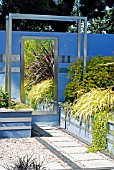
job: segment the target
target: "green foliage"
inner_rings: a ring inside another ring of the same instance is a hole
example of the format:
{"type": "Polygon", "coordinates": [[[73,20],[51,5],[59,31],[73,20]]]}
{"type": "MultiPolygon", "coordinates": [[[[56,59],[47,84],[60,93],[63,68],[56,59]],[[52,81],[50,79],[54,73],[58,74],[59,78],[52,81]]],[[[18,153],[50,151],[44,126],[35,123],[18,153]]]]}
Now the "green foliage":
{"type": "Polygon", "coordinates": [[[110,57],[110,56],[105,57],[97,56],[99,57],[94,57],[89,61],[87,63],[86,72],[83,76],[83,64],[81,60],[78,61],[72,64],[71,65],[69,69],[68,77],[70,80],[66,87],[65,96],[68,102],[69,101],[73,101],[73,103],[71,109],[71,116],[79,118],[81,121],[82,119],[86,120],[91,117],[92,117],[92,145],[89,149],[88,151],[97,152],[95,151],[102,150],[107,150],[107,141],[108,125],[108,121],[112,114],[114,109],[114,94],[110,87],[110,86],[114,86],[114,72],[113,68],[114,62],[114,57],[110,57]]]}
{"type": "Polygon", "coordinates": [[[108,86],[112,86],[114,83],[114,71],[113,67],[114,63],[114,57],[107,56],[105,57],[97,56],[99,57],[94,57],[89,61],[87,63],[87,70],[84,76],[83,82],[86,87],[87,91],[88,90],[92,87],[106,88],[108,86]]]}
{"type": "Polygon", "coordinates": [[[24,43],[24,51],[25,69],[25,83],[24,81],[25,88],[26,90],[30,90],[31,86],[36,84],[44,80],[49,79],[54,77],[53,71],[53,67],[54,63],[53,64],[54,56],[54,49],[53,40],[25,40],[24,43]]]}
{"type": "Polygon", "coordinates": [[[10,109],[18,110],[27,109],[31,109],[31,107],[27,105],[24,104],[24,103],[12,101],[11,104],[10,109]]]}
{"type": "Polygon", "coordinates": [[[7,92],[4,91],[2,87],[0,89],[0,108],[4,108],[17,110],[24,109],[30,109],[31,107],[26,105],[23,103],[19,102],[11,101],[11,105],[12,106],[8,107],[8,100],[9,96],[7,92]]]}
{"type": "Polygon", "coordinates": [[[86,0],[80,0],[80,10],[83,16],[87,16],[90,20],[90,18],[95,18],[99,16],[102,17],[104,14],[103,10],[105,10],[105,5],[106,7],[105,1],[95,0],[91,0],[93,1],[89,0],[84,1],[86,0]]]}
{"type": "MultiPolygon", "coordinates": [[[[72,15],[77,16],[86,16],[88,20],[88,29],[87,27],[88,33],[93,33],[102,34],[106,33],[109,34],[113,34],[114,32],[114,0],[102,0],[104,1],[98,0],[81,0],[79,1],[75,1],[74,7],[72,11],[72,15]]],[[[77,25],[75,24],[73,24],[72,27],[70,25],[69,31],[73,32],[77,31],[77,25]]],[[[82,31],[84,31],[83,29],[82,27],[82,31]]]]}
{"type": "Polygon", "coordinates": [[[102,33],[113,34],[114,32],[114,26],[113,22],[114,24],[114,19],[113,14],[114,16],[113,12],[114,14],[114,8],[110,9],[105,12],[105,15],[101,20],[100,16],[96,18],[89,20],[88,29],[89,33],[90,33],[102,34],[100,33],[104,34],[102,33]]]}
{"type": "Polygon", "coordinates": [[[95,152],[101,150],[107,150],[107,142],[108,126],[108,118],[107,113],[108,115],[107,111],[101,111],[103,112],[99,112],[94,115],[92,125],[92,146],[88,148],[90,149],[87,151],[95,152]]]}
{"type": "Polygon", "coordinates": [[[92,88],[97,88],[95,87],[102,88],[107,88],[107,86],[111,86],[114,85],[114,71],[113,67],[114,63],[114,57],[106,56],[107,57],[97,56],[99,57],[94,57],[89,61],[87,63],[86,72],[83,76],[83,62],[80,60],[79,60],[76,62],[71,64],[71,65],[69,68],[68,77],[70,80],[71,81],[67,84],[65,92],[65,96],[66,100],[68,100],[72,101],[85,92],[89,92],[91,89],[92,88]]]}
{"type": "Polygon", "coordinates": [[[70,82],[66,85],[65,96],[66,100],[71,100],[71,101],[75,99],[77,96],[77,91],[81,89],[81,83],[83,80],[83,64],[82,60],[78,60],[77,62],[71,64],[68,70],[68,74],[67,78],[71,79],[70,80],[70,82]]]}
{"type": "MultiPolygon", "coordinates": [[[[67,0],[62,0],[57,3],[57,1],[53,0],[23,0],[3,0],[1,1],[2,5],[2,9],[0,12],[1,13],[0,18],[0,28],[4,30],[5,28],[5,17],[10,13],[30,14],[34,14],[49,15],[55,15],[70,16],[72,11],[75,0],[65,1],[67,0]]],[[[13,30],[21,30],[26,31],[24,30],[35,31],[53,31],[57,32],[61,31],[66,32],[67,30],[68,22],[61,22],[43,21],[24,20],[15,20],[15,22],[13,22],[13,30]]]]}
{"type": "Polygon", "coordinates": [[[114,93],[109,89],[94,89],[89,92],[84,94],[79,98],[75,100],[72,106],[72,114],[74,117],[78,117],[81,121],[82,117],[87,118],[89,116],[94,116],[96,113],[101,112],[105,110],[108,110],[109,112],[113,111],[114,107],[113,105],[114,101],[114,93]]]}
{"type": "Polygon", "coordinates": [[[45,80],[40,83],[39,83],[36,85],[32,86],[31,90],[28,92],[28,98],[30,102],[31,107],[35,109],[36,109],[36,105],[42,103],[42,102],[49,103],[53,100],[53,98],[54,94],[53,96],[54,90],[54,84],[53,79],[47,79],[49,80],[45,80]]]}
{"type": "Polygon", "coordinates": [[[87,16],[88,18],[88,19],[100,17],[103,18],[104,14],[105,16],[106,6],[107,6],[111,8],[113,8],[114,2],[113,0],[102,0],[104,1],[98,0],[91,0],[93,1],[89,0],[84,1],[86,0],[80,0],[80,7],[79,7],[81,12],[83,16],[87,16]]]}
{"type": "Polygon", "coordinates": [[[82,95],[81,97],[74,101],[74,102],[71,109],[71,116],[79,118],[81,121],[82,119],[87,120],[91,117],[92,119],[92,146],[88,148],[90,149],[87,151],[94,152],[95,152],[99,150],[107,150],[107,143],[108,125],[108,121],[113,113],[114,107],[113,102],[114,104],[114,93],[110,88],[108,89],[94,89],[89,92],[82,95]]]}
{"type": "Polygon", "coordinates": [[[8,106],[8,97],[9,97],[7,92],[4,91],[2,87],[0,87],[0,108],[7,108],[8,106]]]}

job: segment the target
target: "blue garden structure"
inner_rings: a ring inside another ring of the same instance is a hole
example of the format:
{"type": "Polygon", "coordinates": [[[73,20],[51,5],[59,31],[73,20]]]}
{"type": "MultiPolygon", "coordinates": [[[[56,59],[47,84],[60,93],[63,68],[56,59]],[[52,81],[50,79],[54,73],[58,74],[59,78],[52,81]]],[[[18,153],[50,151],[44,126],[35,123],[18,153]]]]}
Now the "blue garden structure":
{"type": "MultiPolygon", "coordinates": [[[[10,87],[8,83],[7,89],[11,87],[11,92],[10,96],[12,100],[20,101],[21,99],[20,95],[21,77],[22,76],[20,70],[21,66],[21,62],[20,61],[22,52],[21,49],[21,39],[24,37],[40,37],[47,38],[47,39],[51,37],[52,39],[56,37],[57,41],[57,55],[58,53],[57,64],[58,68],[56,73],[58,78],[57,77],[58,90],[57,88],[58,94],[58,102],[62,102],[65,100],[64,97],[64,92],[66,85],[67,84],[69,80],[66,78],[68,73],[68,68],[72,62],[73,62],[77,61],[79,57],[84,58],[85,54],[84,47],[84,38],[85,34],[83,33],[80,34],[76,33],[69,33],[47,32],[35,32],[19,31],[15,31],[9,30],[11,36],[8,36],[6,36],[10,34],[5,30],[1,30],[0,33],[0,86],[6,86],[6,81],[8,81],[7,76],[6,74],[11,72],[10,76],[11,80],[11,85],[10,87]],[[8,59],[8,53],[7,49],[10,49],[10,44],[7,44],[8,40],[9,37],[12,39],[12,47],[10,53],[12,61],[11,62],[11,70],[7,70],[6,71],[8,62],[5,62],[7,61],[6,57],[6,55],[8,59]],[[79,34],[80,36],[80,42],[79,39],[79,34]],[[80,48],[79,46],[80,43],[80,48]]],[[[104,56],[113,56],[114,52],[114,44],[113,46],[114,39],[114,35],[100,34],[87,34],[87,42],[86,40],[87,46],[86,47],[87,56],[86,60],[88,60],[93,56],[101,55],[104,56]]],[[[53,114],[52,113],[40,114],[33,113],[32,116],[32,126],[35,126],[40,124],[55,125],[60,125],[60,116],[59,109],[57,109],[57,112],[53,114]]],[[[26,124],[28,127],[31,123],[26,124]]]]}

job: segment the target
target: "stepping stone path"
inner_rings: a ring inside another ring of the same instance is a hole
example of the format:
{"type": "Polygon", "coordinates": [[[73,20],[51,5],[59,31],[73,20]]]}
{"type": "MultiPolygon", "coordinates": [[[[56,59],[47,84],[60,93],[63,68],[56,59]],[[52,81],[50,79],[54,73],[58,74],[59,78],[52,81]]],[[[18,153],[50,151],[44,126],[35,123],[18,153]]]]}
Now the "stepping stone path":
{"type": "MultiPolygon", "coordinates": [[[[57,127],[45,126],[41,125],[43,126],[39,126],[39,128],[38,132],[41,136],[42,137],[37,137],[35,138],[52,152],[56,154],[61,160],[66,162],[64,163],[68,163],[69,168],[68,169],[90,169],[94,168],[95,169],[103,169],[114,170],[114,160],[103,154],[99,152],[95,153],[87,153],[87,146],[83,143],[77,139],[68,134],[67,134],[63,131],[61,131],[61,128],[57,127]],[[44,136],[43,137],[43,132],[45,134],[49,134],[49,138],[48,135],[44,136]],[[62,159],[63,158],[65,159],[62,159]]],[[[55,162],[51,163],[49,166],[50,169],[67,169],[63,167],[62,167],[55,162]]]]}
{"type": "Polygon", "coordinates": [[[20,158],[27,155],[32,157],[36,159],[37,163],[43,161],[43,168],[44,166],[46,170],[76,170],[83,169],[92,170],[90,169],[99,170],[101,169],[106,170],[104,169],[110,170],[114,170],[114,160],[109,157],[102,154],[100,152],[96,153],[87,153],[87,145],[78,140],[72,133],[72,135],[59,127],[45,126],[35,126],[32,131],[33,137],[29,138],[24,138],[16,139],[12,138],[4,139],[0,139],[0,170],[7,170],[3,167],[7,167],[4,165],[15,165],[15,161],[17,161],[19,157],[20,158]]]}

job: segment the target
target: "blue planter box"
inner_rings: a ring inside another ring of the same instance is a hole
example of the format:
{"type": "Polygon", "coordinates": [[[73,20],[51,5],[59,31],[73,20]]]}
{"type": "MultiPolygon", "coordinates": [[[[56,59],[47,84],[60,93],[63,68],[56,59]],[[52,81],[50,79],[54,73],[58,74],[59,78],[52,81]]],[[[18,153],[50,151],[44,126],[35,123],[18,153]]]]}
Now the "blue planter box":
{"type": "Polygon", "coordinates": [[[31,124],[32,110],[23,110],[17,111],[3,110],[5,111],[0,111],[0,138],[22,138],[31,137],[31,124]]]}

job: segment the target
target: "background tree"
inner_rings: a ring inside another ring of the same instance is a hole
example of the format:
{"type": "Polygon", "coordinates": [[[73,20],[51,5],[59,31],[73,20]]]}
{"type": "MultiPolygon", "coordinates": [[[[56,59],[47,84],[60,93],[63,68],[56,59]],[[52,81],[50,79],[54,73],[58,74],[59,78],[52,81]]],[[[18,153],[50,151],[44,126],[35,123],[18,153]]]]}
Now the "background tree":
{"type": "Polygon", "coordinates": [[[98,34],[103,33],[113,34],[114,32],[114,23],[112,15],[114,11],[114,9],[110,9],[108,10],[107,10],[105,15],[102,19],[99,17],[95,18],[90,20],[88,26],[88,31],[91,33],[100,33],[98,34]]]}
{"type": "MultiPolygon", "coordinates": [[[[10,13],[17,13],[32,14],[36,14],[51,15],[55,15],[70,16],[72,11],[75,0],[64,0],[60,1],[46,0],[31,0],[33,1],[28,0],[22,1],[24,0],[2,0],[2,6],[0,22],[0,27],[1,29],[5,29],[5,17],[10,13]]],[[[58,31],[63,31],[63,32],[67,31],[67,27],[69,23],[67,22],[61,23],[63,22],[55,22],[49,21],[51,22],[41,21],[22,21],[18,20],[13,22],[13,29],[16,30],[36,30],[38,31],[43,30],[47,31],[51,30],[58,31]]]]}
{"type": "Polygon", "coordinates": [[[88,18],[88,20],[94,18],[96,18],[100,16],[102,18],[105,14],[105,10],[104,12],[106,5],[105,0],[101,1],[102,0],[80,0],[80,9],[81,13],[83,16],[87,16],[88,18]]]}
{"type": "MultiPolygon", "coordinates": [[[[72,13],[72,15],[81,16],[87,16],[88,22],[88,33],[106,33],[113,34],[114,32],[114,1],[112,0],[111,1],[109,0],[77,0],[74,5],[72,13]]],[[[68,28],[69,30],[69,32],[77,32],[77,23],[74,24],[68,28]]],[[[83,28],[81,31],[83,32],[83,28]]]]}
{"type": "MultiPolygon", "coordinates": [[[[109,33],[113,33],[114,27],[114,0],[62,0],[31,0],[33,1],[25,0],[26,1],[20,0],[2,0],[2,8],[0,8],[0,14],[1,12],[0,19],[0,29],[5,29],[5,17],[10,13],[17,13],[34,14],[55,15],[69,16],[73,15],[80,16],[87,16],[90,27],[87,27],[90,29],[88,29],[90,33],[100,33],[104,32],[109,33]],[[97,28],[101,27],[102,28],[96,30],[96,26],[97,28]],[[108,13],[107,11],[106,9],[108,9],[108,13]]],[[[68,22],[40,21],[19,20],[14,20],[13,23],[13,30],[17,30],[48,31],[64,32],[68,31],[73,32],[77,32],[77,24],[75,23],[68,22]],[[73,23],[73,27],[69,27],[72,25],[73,23]]]]}
{"type": "Polygon", "coordinates": [[[89,24],[89,25],[88,29],[90,33],[109,33],[113,34],[114,32],[114,0],[91,0],[93,1],[89,0],[80,0],[80,7],[79,7],[81,15],[86,16],[87,16],[89,24]]]}

